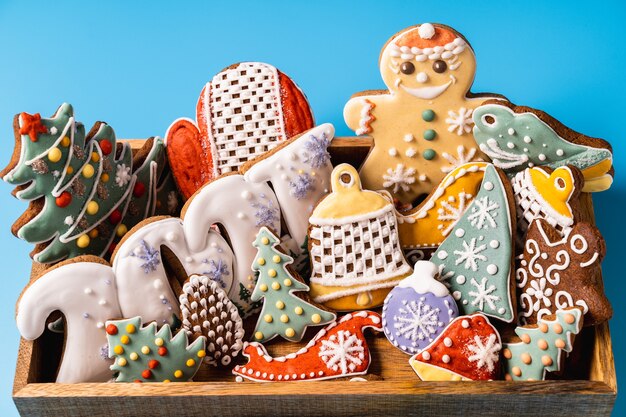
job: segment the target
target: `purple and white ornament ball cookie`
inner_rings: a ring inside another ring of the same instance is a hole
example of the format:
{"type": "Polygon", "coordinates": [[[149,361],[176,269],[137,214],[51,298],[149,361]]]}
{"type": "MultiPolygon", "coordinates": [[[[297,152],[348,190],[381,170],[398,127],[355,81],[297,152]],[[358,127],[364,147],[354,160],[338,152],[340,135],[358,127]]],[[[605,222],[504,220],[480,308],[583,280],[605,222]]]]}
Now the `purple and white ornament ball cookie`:
{"type": "Polygon", "coordinates": [[[419,352],[432,342],[458,314],[458,309],[446,286],[437,280],[438,269],[436,265],[429,261],[418,261],[415,265],[413,274],[402,280],[389,294],[385,300],[382,312],[384,333],[392,344],[407,354],[414,354],[419,352]]]}

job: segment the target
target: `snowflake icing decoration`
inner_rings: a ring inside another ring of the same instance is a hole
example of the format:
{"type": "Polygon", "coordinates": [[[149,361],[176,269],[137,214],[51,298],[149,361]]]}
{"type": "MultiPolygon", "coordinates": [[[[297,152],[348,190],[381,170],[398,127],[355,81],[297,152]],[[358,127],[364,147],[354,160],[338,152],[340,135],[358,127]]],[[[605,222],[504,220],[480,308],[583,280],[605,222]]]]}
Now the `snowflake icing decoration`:
{"type": "MultiPolygon", "coordinates": [[[[279,219],[279,209],[276,207],[274,207],[272,201],[268,199],[266,204],[262,203],[264,202],[251,203],[251,206],[256,210],[255,214],[256,220],[255,226],[260,227],[265,226],[273,229],[276,223],[279,219]]],[[[264,199],[265,197],[263,194],[259,196],[264,199]]]]}
{"type": "Polygon", "coordinates": [[[145,262],[139,266],[143,269],[145,274],[156,271],[157,267],[160,263],[160,251],[150,246],[145,240],[141,240],[141,246],[134,252],[130,255],[140,259],[145,262]]]}
{"type": "Polygon", "coordinates": [[[438,327],[444,326],[438,319],[440,310],[432,307],[424,303],[423,297],[417,302],[413,300],[409,301],[403,300],[404,307],[399,309],[399,315],[394,316],[394,327],[399,334],[415,343],[415,342],[427,339],[432,342],[432,337],[436,332],[438,327]]]}
{"type": "Polygon", "coordinates": [[[478,266],[477,261],[487,261],[487,257],[481,254],[486,248],[485,244],[479,245],[481,246],[476,246],[477,240],[476,238],[471,238],[469,245],[465,240],[462,242],[463,250],[455,250],[453,254],[458,255],[456,260],[455,265],[459,265],[465,261],[464,268],[466,269],[470,269],[475,272],[478,270],[478,266]]]}
{"type": "Polygon", "coordinates": [[[293,197],[299,200],[305,198],[310,191],[314,190],[314,178],[307,174],[308,173],[304,173],[297,176],[294,180],[289,182],[290,194],[293,197]]]}
{"type": "Polygon", "coordinates": [[[444,225],[440,224],[437,228],[441,230],[442,236],[447,236],[461,218],[465,211],[467,202],[471,197],[471,195],[464,192],[460,192],[457,199],[451,196],[448,200],[441,203],[441,207],[438,211],[438,215],[437,219],[443,222],[451,222],[444,230],[444,225]],[[458,203],[455,206],[454,203],[458,203]]]}
{"type": "Polygon", "coordinates": [[[117,166],[115,181],[118,186],[121,187],[125,186],[131,179],[131,168],[126,166],[125,164],[121,164],[117,166]]]}
{"type": "Polygon", "coordinates": [[[537,311],[540,309],[542,303],[547,307],[551,307],[551,302],[549,298],[553,293],[553,289],[549,287],[546,289],[547,282],[546,278],[542,278],[538,280],[534,280],[530,282],[530,288],[527,289],[527,294],[537,299],[536,300],[532,307],[537,311]]]}
{"type": "Polygon", "coordinates": [[[346,374],[356,369],[356,367],[362,364],[365,358],[365,353],[362,340],[355,335],[347,331],[342,330],[333,335],[327,340],[323,340],[319,355],[327,367],[334,371],[341,370],[341,374],[346,374]]]}
{"type": "Polygon", "coordinates": [[[501,348],[501,344],[496,342],[496,334],[491,334],[488,339],[482,338],[478,335],[474,336],[474,344],[467,345],[467,349],[473,354],[467,357],[470,362],[477,362],[476,365],[478,368],[482,368],[486,367],[489,372],[493,372],[495,365],[499,359],[499,352],[501,348]]]}
{"type": "Polygon", "coordinates": [[[472,129],[473,122],[472,117],[472,109],[468,109],[464,107],[461,107],[458,112],[452,111],[453,110],[448,111],[448,117],[445,121],[448,125],[448,131],[453,133],[456,129],[456,134],[460,136],[466,133],[470,133],[472,129]]]}
{"type": "Polygon", "coordinates": [[[229,274],[228,266],[220,259],[216,262],[213,259],[209,260],[204,259],[202,262],[208,265],[208,270],[201,273],[210,278],[210,279],[219,283],[222,288],[226,288],[226,284],[223,277],[229,274]]]}
{"type": "Polygon", "coordinates": [[[480,311],[484,311],[485,304],[487,304],[490,309],[495,311],[496,307],[495,303],[500,301],[500,297],[492,294],[496,289],[495,285],[491,285],[487,287],[488,282],[487,278],[482,278],[480,285],[473,277],[470,282],[476,287],[476,291],[470,291],[468,294],[474,298],[471,303],[473,306],[477,306],[480,311]]]}
{"type": "Polygon", "coordinates": [[[472,213],[468,217],[468,219],[472,225],[478,229],[487,229],[490,227],[495,228],[497,225],[494,218],[498,215],[496,210],[500,207],[496,202],[491,201],[487,196],[474,200],[474,204],[471,209],[472,213]]]}
{"type": "Polygon", "coordinates": [[[416,172],[414,168],[407,168],[402,164],[397,164],[396,168],[394,169],[389,168],[386,174],[383,174],[383,187],[388,188],[393,187],[393,192],[396,193],[401,190],[406,192],[410,189],[409,185],[415,183],[415,176],[416,172]]]}
{"type": "Polygon", "coordinates": [[[327,164],[330,159],[330,155],[327,150],[330,143],[330,141],[323,132],[320,138],[310,135],[310,139],[305,143],[304,148],[307,152],[307,154],[303,159],[304,162],[309,164],[313,168],[320,168],[327,164]]]}
{"type": "Polygon", "coordinates": [[[447,173],[451,172],[458,167],[467,163],[475,161],[474,158],[476,154],[476,148],[471,148],[466,152],[465,148],[462,144],[457,147],[457,156],[455,157],[445,152],[442,153],[442,157],[447,160],[451,164],[448,166],[440,168],[442,172],[447,173]]]}

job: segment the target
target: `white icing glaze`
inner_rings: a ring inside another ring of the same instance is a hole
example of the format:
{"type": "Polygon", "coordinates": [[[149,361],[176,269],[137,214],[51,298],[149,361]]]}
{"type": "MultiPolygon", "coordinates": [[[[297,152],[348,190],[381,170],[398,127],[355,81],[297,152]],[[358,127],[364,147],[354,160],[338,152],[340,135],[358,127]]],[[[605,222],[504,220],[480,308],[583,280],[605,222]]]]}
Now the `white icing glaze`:
{"type": "Polygon", "coordinates": [[[66,338],[63,355],[56,380],[59,383],[104,382],[113,377],[109,368],[113,361],[101,357],[101,349],[107,344],[106,335],[103,327],[106,320],[122,316],[117,299],[115,277],[111,268],[103,264],[88,262],[77,262],[67,264],[54,269],[42,276],[26,289],[18,304],[16,322],[21,335],[28,340],[33,340],[41,336],[45,329],[46,320],[53,311],[62,311],[66,320],[66,338]],[[106,300],[100,304],[98,300],[106,300]]]}
{"type": "Polygon", "coordinates": [[[418,294],[425,294],[429,292],[438,297],[444,297],[450,294],[447,287],[436,279],[439,272],[438,266],[429,261],[418,261],[415,264],[413,273],[398,284],[398,287],[405,288],[413,288],[418,294]]]}
{"type": "Polygon", "coordinates": [[[160,248],[164,245],[175,254],[188,275],[196,273],[205,275],[219,263],[225,267],[225,273],[221,276],[223,288],[232,300],[239,302],[239,285],[233,278],[233,268],[234,256],[226,241],[216,230],[210,229],[203,234],[198,248],[192,250],[185,235],[182,221],[178,218],[165,218],[145,225],[130,235],[119,247],[113,263],[113,269],[117,278],[117,285],[119,289],[119,301],[123,317],[141,316],[144,322],[170,323],[173,315],[180,315],[178,299],[171,289],[161,257],[160,248]],[[146,258],[146,249],[156,250],[155,261],[149,262],[146,258]],[[138,295],[142,301],[138,302],[138,295]]]}

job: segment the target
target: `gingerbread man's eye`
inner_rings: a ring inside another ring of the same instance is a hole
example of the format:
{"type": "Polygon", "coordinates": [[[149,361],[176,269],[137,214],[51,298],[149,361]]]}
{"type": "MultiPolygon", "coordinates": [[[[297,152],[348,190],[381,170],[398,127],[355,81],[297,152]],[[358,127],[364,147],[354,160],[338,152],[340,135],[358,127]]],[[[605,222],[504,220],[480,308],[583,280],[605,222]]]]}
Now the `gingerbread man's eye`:
{"type": "Polygon", "coordinates": [[[437,73],[442,73],[446,71],[447,69],[447,65],[445,61],[441,60],[436,60],[433,64],[432,69],[437,73]]]}
{"type": "Polygon", "coordinates": [[[406,61],[408,62],[403,62],[400,66],[400,71],[405,74],[411,74],[415,71],[415,67],[413,63],[406,61]]]}

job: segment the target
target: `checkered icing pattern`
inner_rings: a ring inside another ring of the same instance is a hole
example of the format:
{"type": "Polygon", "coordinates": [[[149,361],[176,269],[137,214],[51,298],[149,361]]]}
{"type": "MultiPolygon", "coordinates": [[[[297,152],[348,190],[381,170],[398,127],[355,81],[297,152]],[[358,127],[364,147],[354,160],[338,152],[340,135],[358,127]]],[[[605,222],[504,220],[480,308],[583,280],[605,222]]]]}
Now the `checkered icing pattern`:
{"type": "Polygon", "coordinates": [[[532,221],[539,218],[544,219],[562,234],[566,234],[571,230],[571,226],[564,224],[557,218],[551,215],[542,205],[538,199],[540,197],[538,193],[534,188],[529,178],[526,178],[527,172],[523,171],[516,174],[512,181],[516,203],[516,207],[518,223],[518,229],[522,232],[520,237],[523,237],[532,221]]]}
{"type": "Polygon", "coordinates": [[[284,124],[280,98],[280,88],[277,70],[273,67],[256,63],[246,63],[217,74],[212,80],[209,90],[209,99],[212,137],[218,174],[236,171],[243,163],[260,155],[271,149],[284,139],[284,124]]]}
{"type": "Polygon", "coordinates": [[[345,223],[340,225],[318,224],[311,223],[311,257],[313,265],[312,282],[333,286],[348,286],[355,285],[355,279],[360,283],[372,282],[388,279],[406,273],[409,269],[403,257],[399,242],[395,217],[391,205],[384,214],[375,217],[351,218],[345,223]]]}

